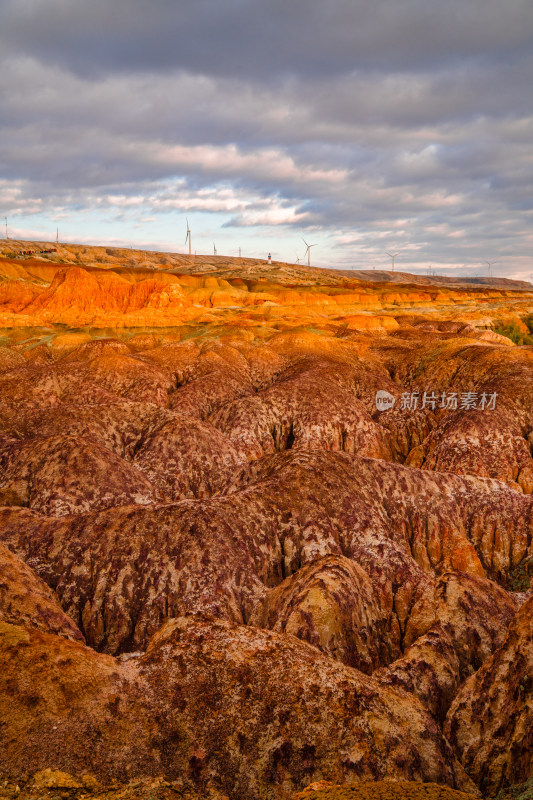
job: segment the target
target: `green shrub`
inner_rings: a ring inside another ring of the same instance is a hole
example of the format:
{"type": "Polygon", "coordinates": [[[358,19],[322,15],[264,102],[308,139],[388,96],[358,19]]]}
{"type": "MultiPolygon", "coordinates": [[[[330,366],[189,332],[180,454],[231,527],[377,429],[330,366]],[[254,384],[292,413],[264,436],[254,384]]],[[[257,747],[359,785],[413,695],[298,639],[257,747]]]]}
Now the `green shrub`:
{"type": "Polygon", "coordinates": [[[498,794],[496,800],[533,800],[533,776],[524,783],[520,785],[511,786],[505,789],[502,789],[498,794]]]}
{"type": "Polygon", "coordinates": [[[529,590],[530,580],[530,575],[533,574],[533,556],[529,557],[526,557],[511,571],[510,576],[509,587],[511,591],[523,592],[529,590]]]}
{"type": "Polygon", "coordinates": [[[530,333],[533,334],[533,313],[522,318],[522,320],[526,326],[527,326],[530,333]]]}
{"type": "Polygon", "coordinates": [[[494,332],[505,336],[513,341],[517,345],[533,345],[533,316],[530,329],[528,322],[525,320],[527,326],[531,333],[523,333],[516,322],[512,322],[500,325],[499,327],[494,328],[494,332]]]}

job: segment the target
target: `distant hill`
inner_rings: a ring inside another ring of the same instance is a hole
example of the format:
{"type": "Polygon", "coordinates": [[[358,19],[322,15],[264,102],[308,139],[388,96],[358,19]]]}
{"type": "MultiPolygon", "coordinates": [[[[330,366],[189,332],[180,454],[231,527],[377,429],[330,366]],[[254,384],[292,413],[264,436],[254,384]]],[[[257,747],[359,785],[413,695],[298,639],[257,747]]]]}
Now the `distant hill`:
{"type": "MultiPolygon", "coordinates": [[[[298,286],[327,286],[371,282],[452,287],[468,286],[484,288],[493,287],[515,290],[533,290],[533,284],[501,277],[453,277],[417,275],[405,272],[394,272],[382,270],[346,270],[334,268],[321,268],[275,261],[269,264],[266,259],[243,258],[224,256],[203,255],[191,256],[184,254],[139,250],[124,248],[5,239],[0,241],[0,255],[12,261],[10,278],[25,279],[25,264],[31,264],[34,274],[38,265],[66,264],[103,269],[112,269],[116,272],[143,270],[180,274],[199,275],[212,274],[217,277],[272,281],[278,284],[298,286]]],[[[45,277],[44,272],[38,277],[50,281],[53,276],[53,269],[50,277],[45,277]]]]}
{"type": "Polygon", "coordinates": [[[416,275],[411,273],[370,270],[352,270],[348,273],[368,281],[414,283],[428,285],[464,286],[496,287],[525,290],[533,289],[533,284],[526,281],[515,280],[502,277],[462,277],[434,276],[416,275]]]}

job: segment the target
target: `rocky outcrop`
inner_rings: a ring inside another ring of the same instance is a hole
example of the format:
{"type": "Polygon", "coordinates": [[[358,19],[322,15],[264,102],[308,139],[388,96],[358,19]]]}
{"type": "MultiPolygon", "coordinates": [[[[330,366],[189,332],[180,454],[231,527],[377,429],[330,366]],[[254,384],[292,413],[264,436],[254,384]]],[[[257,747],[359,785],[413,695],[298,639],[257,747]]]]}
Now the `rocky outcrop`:
{"type": "Polygon", "coordinates": [[[315,648],[293,637],[227,623],[182,617],[172,620],[154,636],[145,655],[122,663],[64,638],[15,625],[0,623],[1,684],[0,714],[7,731],[0,743],[0,754],[8,775],[45,768],[52,760],[56,769],[81,774],[89,769],[101,781],[164,773],[170,778],[189,778],[200,790],[221,789],[231,798],[286,797],[323,774],[334,780],[395,777],[473,788],[429,713],[405,693],[386,686],[319,653],[315,648]]]}
{"type": "Polygon", "coordinates": [[[171,419],[143,438],[135,456],[135,464],[168,499],[173,500],[208,497],[223,490],[234,481],[247,464],[245,457],[230,441],[211,425],[196,419],[173,414],[171,419]]]}
{"type": "MultiPolygon", "coordinates": [[[[318,292],[298,290],[298,315],[309,301],[318,329],[299,316],[294,329],[282,306],[262,306],[277,284],[205,276],[145,278],[129,274],[95,278],[102,313],[181,313],[194,306],[192,292],[222,304],[247,295],[246,308],[220,327],[204,305],[202,327],[137,332],[135,337],[94,339],[87,333],[36,334],[0,350],[0,621],[2,671],[0,759],[9,776],[48,769],[67,772],[84,788],[82,776],[94,763],[101,781],[179,780],[202,796],[286,799],[313,781],[350,782],[388,777],[430,781],[490,793],[528,777],[531,759],[527,655],[531,602],[527,598],[533,571],[533,502],[530,479],[533,432],[533,364],[530,348],[503,346],[478,337],[474,325],[398,315],[394,324],[351,313],[347,325],[318,292]],[[496,394],[495,409],[440,408],[441,393],[496,394]],[[393,408],[379,410],[374,399],[381,389],[393,396],[393,408]],[[421,404],[434,391],[440,402],[421,404]],[[405,402],[413,394],[419,399],[416,409],[405,402]]],[[[42,312],[62,296],[77,297],[76,281],[59,270],[42,312]]]]}
{"type": "MultiPolygon", "coordinates": [[[[114,652],[145,647],[148,639],[168,617],[203,612],[242,624],[258,615],[275,629],[284,629],[284,586],[278,587],[280,620],[269,623],[269,609],[259,610],[270,588],[296,573],[298,583],[288,587],[287,603],[296,590],[302,610],[309,603],[308,572],[297,572],[324,556],[344,556],[367,573],[377,599],[370,600],[368,637],[373,625],[385,641],[367,644],[379,657],[353,654],[345,659],[370,668],[394,659],[430,628],[435,618],[433,575],[456,569],[474,576],[484,574],[483,564],[468,537],[476,534],[475,521],[484,522],[492,505],[493,482],[433,474],[430,486],[424,473],[370,459],[355,459],[340,453],[298,453],[291,451],[256,462],[225,496],[194,502],[115,508],[105,511],[55,519],[21,509],[0,512],[0,539],[31,563],[44,580],[52,580],[64,608],[79,624],[91,646],[114,652]]],[[[524,548],[531,525],[531,500],[500,485],[499,505],[492,510],[495,525],[515,536],[524,536],[524,548]],[[522,506],[523,527],[514,528],[522,506]]],[[[353,618],[338,604],[339,647],[359,629],[358,611],[353,618]]],[[[501,539],[501,552],[491,543],[488,555],[509,573],[512,564],[508,541],[501,539]]],[[[328,593],[341,592],[345,573],[337,571],[317,615],[327,613],[328,593]]],[[[322,633],[310,614],[302,637],[320,645],[322,633]]],[[[360,591],[352,574],[350,593],[360,591]]]]}
{"type": "Polygon", "coordinates": [[[313,359],[304,361],[284,371],[279,379],[261,393],[245,396],[230,404],[226,404],[210,417],[212,422],[252,459],[276,451],[289,449],[302,450],[316,449],[337,450],[379,458],[392,459],[392,453],[387,431],[374,422],[365,407],[348,387],[334,364],[313,359]]]}
{"type": "Polygon", "coordinates": [[[383,663],[389,663],[401,654],[399,637],[391,624],[390,611],[381,607],[379,593],[374,590],[371,579],[365,570],[352,560],[343,556],[330,555],[317,558],[304,566],[269,592],[264,602],[255,609],[250,620],[251,624],[292,635],[309,642],[334,658],[365,673],[370,674],[383,663]]]}
{"type": "Polygon", "coordinates": [[[468,414],[459,412],[449,416],[429,434],[423,442],[409,453],[406,464],[433,470],[498,478],[528,493],[533,493],[533,462],[529,446],[518,425],[503,411],[491,410],[487,411],[473,410],[468,414]]]}
{"type": "Polygon", "coordinates": [[[5,347],[0,347],[0,372],[6,372],[25,363],[24,356],[9,348],[5,347]]]}
{"type": "Polygon", "coordinates": [[[392,686],[401,687],[417,696],[439,721],[443,721],[459,687],[467,677],[478,669],[502,643],[505,633],[517,610],[517,604],[504,590],[489,580],[460,572],[447,572],[435,584],[433,600],[434,623],[415,640],[397,660],[376,674],[392,686]]]}
{"type": "Polygon", "coordinates": [[[63,611],[53,591],[40,579],[36,576],[35,572],[4,546],[0,544],[0,624],[6,623],[10,626],[21,626],[61,635],[71,639],[83,641],[83,636],[73,622],[63,611]]]}
{"type": "Polygon", "coordinates": [[[446,732],[467,771],[484,792],[492,796],[504,785],[523,783],[530,775],[533,742],[533,597],[529,597],[510,626],[503,643],[463,685],[454,700],[446,720],[446,732]]]}
{"type": "Polygon", "coordinates": [[[399,326],[392,314],[409,311],[413,324],[444,335],[456,334],[501,346],[513,343],[490,330],[478,331],[473,325],[492,327],[496,320],[515,320],[519,326],[523,324],[512,306],[527,308],[531,301],[526,282],[508,282],[514,291],[510,304],[505,291],[485,286],[482,291],[467,285],[434,286],[434,278],[383,272],[360,272],[358,277],[340,270],[319,270],[278,262],[275,266],[259,259],[242,259],[139,252],[126,249],[59,245],[43,251],[42,244],[11,242],[0,246],[0,316],[7,327],[58,322],[76,327],[89,324],[98,327],[174,326],[204,318],[206,309],[225,326],[229,315],[242,311],[277,317],[299,319],[305,324],[317,318],[342,317],[342,325],[349,330],[385,335],[399,326]],[[457,302],[470,321],[441,319],[442,309],[448,310],[457,302]],[[431,322],[412,315],[417,306],[423,311],[434,310],[431,322]],[[21,248],[8,253],[17,257],[6,258],[6,247],[21,248]],[[480,301],[486,304],[481,312],[480,301]]]}
{"type": "Polygon", "coordinates": [[[477,795],[472,795],[433,783],[423,783],[398,780],[383,780],[379,781],[363,781],[356,784],[333,785],[330,781],[321,781],[315,782],[301,792],[295,794],[291,800],[472,800],[477,795]]]}
{"type": "Polygon", "coordinates": [[[0,503],[5,505],[26,506],[50,515],[58,516],[131,503],[148,504],[158,498],[156,490],[144,474],[118,457],[106,448],[86,439],[60,435],[45,438],[36,437],[21,444],[13,441],[6,447],[0,457],[4,465],[0,473],[0,503]]]}

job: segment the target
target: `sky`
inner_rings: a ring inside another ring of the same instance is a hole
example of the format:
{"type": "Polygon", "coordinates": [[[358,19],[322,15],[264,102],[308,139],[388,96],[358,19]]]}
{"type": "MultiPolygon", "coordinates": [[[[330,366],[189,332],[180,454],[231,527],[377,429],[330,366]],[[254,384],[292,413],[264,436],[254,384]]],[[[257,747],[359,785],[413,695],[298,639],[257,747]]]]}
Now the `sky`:
{"type": "Polygon", "coordinates": [[[193,253],[246,256],[303,262],[308,242],[312,265],[362,269],[391,269],[393,252],[397,270],[450,275],[487,275],[490,260],[493,274],[529,279],[533,274],[533,2],[524,0],[163,0],[0,0],[0,235],[15,238],[54,240],[58,228],[60,241],[129,246],[188,253],[185,242],[187,219],[191,230],[193,253]]]}

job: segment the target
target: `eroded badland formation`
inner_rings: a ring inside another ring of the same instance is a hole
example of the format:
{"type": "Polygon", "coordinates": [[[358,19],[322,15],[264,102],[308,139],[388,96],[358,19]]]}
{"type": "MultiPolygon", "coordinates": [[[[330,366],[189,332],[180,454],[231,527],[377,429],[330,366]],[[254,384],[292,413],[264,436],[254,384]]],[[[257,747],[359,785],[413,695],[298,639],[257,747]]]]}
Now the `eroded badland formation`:
{"type": "Polygon", "coordinates": [[[531,286],[504,282],[466,283],[340,272],[247,260],[178,256],[60,245],[53,253],[20,254],[43,244],[0,242],[0,744],[0,796],[47,797],[188,798],[287,800],[291,798],[489,798],[533,774],[533,347],[515,345],[498,330],[527,333],[533,306],[531,286]],[[396,404],[380,412],[374,400],[379,389],[392,394],[396,404]]]}

